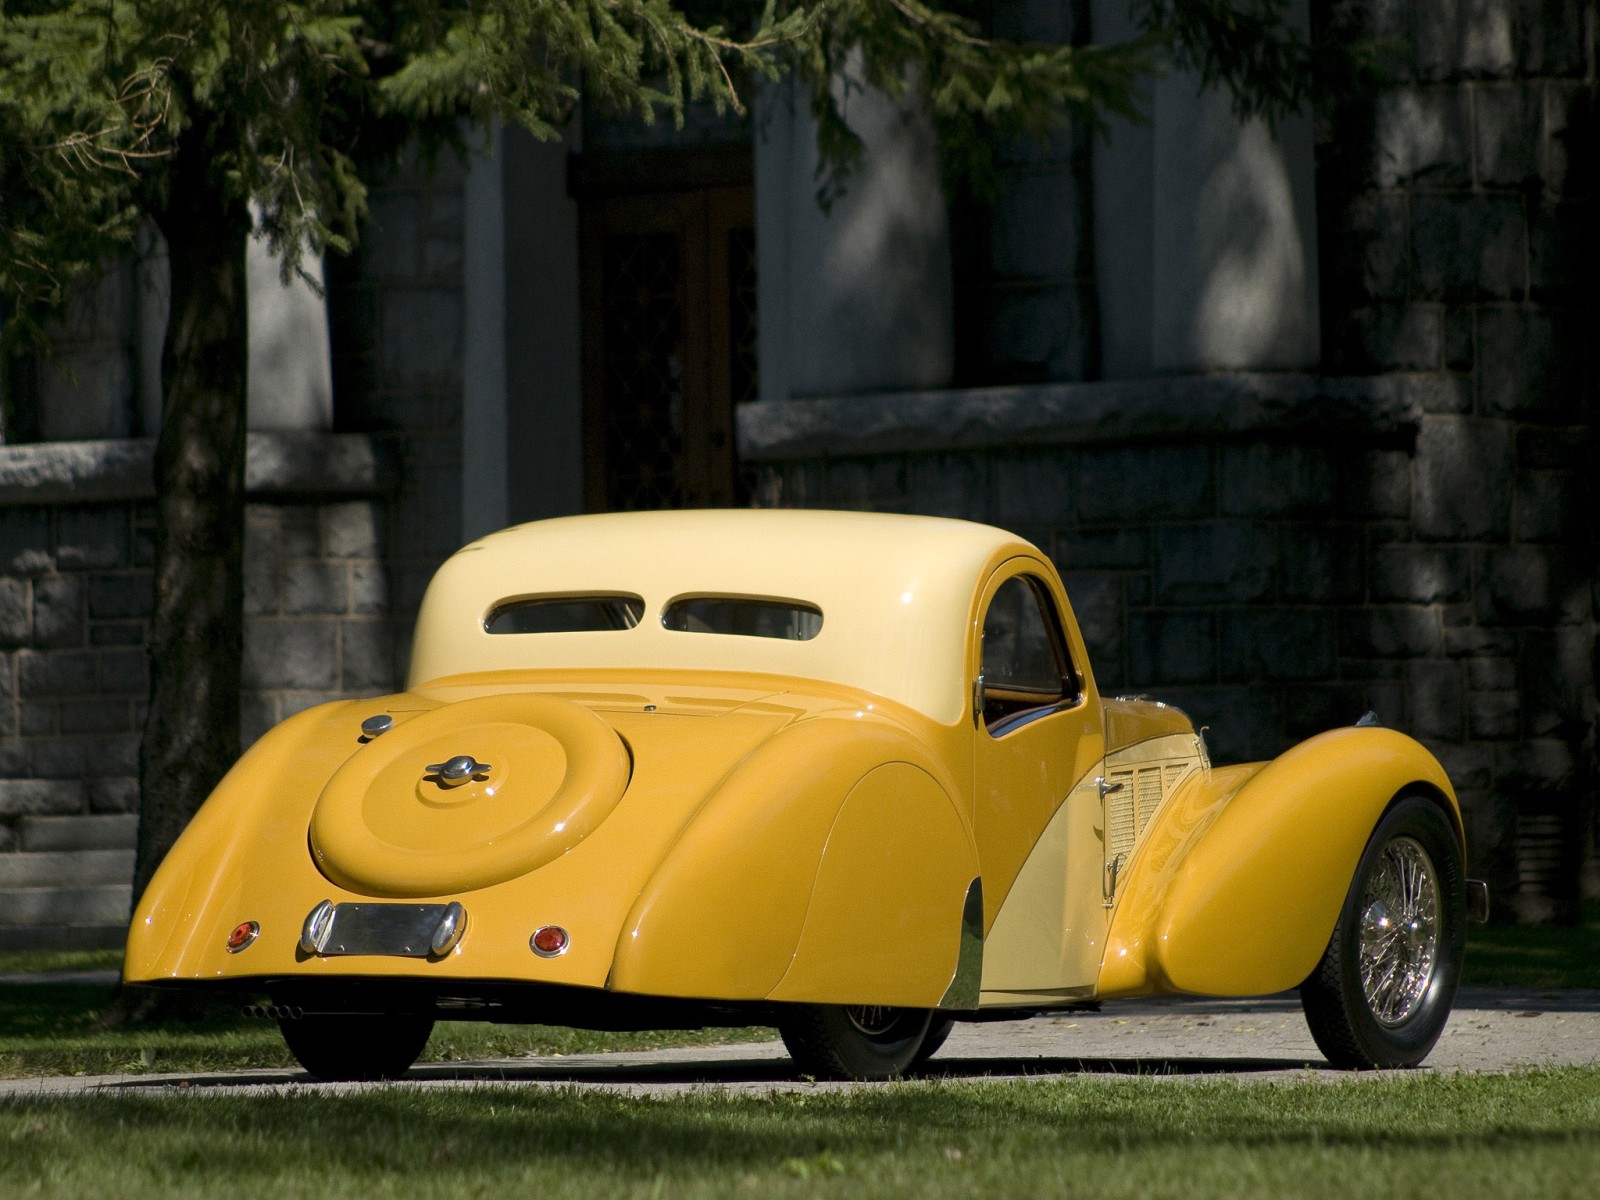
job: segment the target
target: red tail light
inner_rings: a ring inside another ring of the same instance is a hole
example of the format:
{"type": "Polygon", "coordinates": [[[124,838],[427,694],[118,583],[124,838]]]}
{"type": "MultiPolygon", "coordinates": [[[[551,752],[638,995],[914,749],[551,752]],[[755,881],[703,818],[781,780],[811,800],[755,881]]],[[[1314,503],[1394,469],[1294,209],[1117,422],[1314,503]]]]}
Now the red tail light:
{"type": "Polygon", "coordinates": [[[569,937],[567,931],[557,926],[545,926],[537,930],[530,939],[530,947],[534,953],[542,957],[552,958],[563,954],[569,946],[569,937]]]}

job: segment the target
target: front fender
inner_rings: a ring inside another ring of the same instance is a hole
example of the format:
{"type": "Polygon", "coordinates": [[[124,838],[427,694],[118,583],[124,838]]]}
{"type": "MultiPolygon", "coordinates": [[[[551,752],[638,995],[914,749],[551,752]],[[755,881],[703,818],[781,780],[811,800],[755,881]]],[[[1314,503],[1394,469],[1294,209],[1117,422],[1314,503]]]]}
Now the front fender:
{"type": "Polygon", "coordinates": [[[1193,779],[1156,815],[1127,868],[1111,924],[1097,989],[1100,996],[1177,992],[1219,995],[1263,995],[1295,987],[1315,968],[1327,944],[1360,857],[1379,818],[1399,793],[1419,789],[1437,797],[1460,837],[1462,824],[1456,799],[1444,770],[1423,746],[1403,734],[1382,728],[1343,728],[1310,738],[1269,763],[1219,769],[1193,779]]]}

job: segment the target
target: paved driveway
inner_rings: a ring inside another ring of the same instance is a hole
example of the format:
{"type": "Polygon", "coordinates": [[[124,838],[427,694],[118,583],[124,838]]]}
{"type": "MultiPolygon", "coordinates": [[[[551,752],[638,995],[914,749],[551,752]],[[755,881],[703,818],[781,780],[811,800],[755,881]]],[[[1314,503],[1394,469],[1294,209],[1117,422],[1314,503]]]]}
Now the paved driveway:
{"type": "MultiPolygon", "coordinates": [[[[1338,1080],[1359,1077],[1327,1067],[1309,1036],[1295,996],[1243,1001],[1177,999],[1110,1003],[1099,1013],[1072,1013],[1020,1021],[959,1025],[923,1074],[944,1079],[1048,1077],[1115,1078],[1134,1076],[1156,1080],[1231,1078],[1245,1081],[1338,1080]]],[[[106,1076],[0,1081],[0,1096],[119,1091],[204,1093],[296,1089],[321,1092],[370,1086],[455,1087],[493,1083],[600,1088],[627,1094],[660,1095],[707,1087],[738,1091],[805,1090],[873,1085],[811,1083],[797,1077],[779,1042],[718,1047],[421,1065],[397,1085],[320,1084],[295,1071],[249,1071],[180,1075],[106,1076]]],[[[1423,1069],[1434,1071],[1500,1072],[1545,1065],[1600,1064],[1600,992],[1469,989],[1459,995],[1452,1019],[1423,1069]]]]}

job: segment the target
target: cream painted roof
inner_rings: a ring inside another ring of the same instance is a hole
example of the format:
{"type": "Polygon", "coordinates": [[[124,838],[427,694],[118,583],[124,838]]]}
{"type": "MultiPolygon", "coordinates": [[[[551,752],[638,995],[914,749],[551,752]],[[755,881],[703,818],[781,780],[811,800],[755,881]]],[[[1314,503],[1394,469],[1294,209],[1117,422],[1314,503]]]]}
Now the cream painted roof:
{"type": "Polygon", "coordinates": [[[522,525],[487,536],[458,551],[441,567],[428,588],[419,617],[409,685],[466,672],[509,669],[646,667],[769,672],[844,683],[893,699],[946,724],[962,719],[967,702],[964,651],[973,593],[994,566],[1015,555],[1041,556],[1031,545],[1000,529],[963,521],[902,515],[753,509],[609,514],[562,518],[522,525]],[[822,630],[809,642],[671,631],[660,625],[661,608],[678,596],[707,594],[768,597],[808,601],[823,610],[822,630]],[[538,594],[637,593],[647,604],[640,626],[624,631],[490,635],[484,631],[485,616],[503,600],[538,594]]]}

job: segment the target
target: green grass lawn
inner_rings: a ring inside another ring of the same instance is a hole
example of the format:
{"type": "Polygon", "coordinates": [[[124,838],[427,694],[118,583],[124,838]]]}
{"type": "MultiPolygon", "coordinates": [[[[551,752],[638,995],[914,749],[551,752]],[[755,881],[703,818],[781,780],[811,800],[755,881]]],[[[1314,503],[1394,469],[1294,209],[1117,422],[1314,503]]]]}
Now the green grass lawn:
{"type": "Polygon", "coordinates": [[[655,1101],[569,1089],[378,1090],[358,1096],[321,1092],[240,1097],[176,1093],[0,1101],[0,1195],[67,1197],[486,1197],[833,1197],[1311,1197],[1593,1197],[1600,1172],[1600,1071],[1569,1069],[1496,1077],[1430,1076],[1263,1085],[1225,1081],[914,1082],[848,1091],[771,1094],[700,1092],[655,1101]]]}
{"type": "Polygon", "coordinates": [[[1473,927],[1469,932],[1464,981],[1469,985],[1499,985],[1535,988],[1577,988],[1600,989],[1600,903],[1584,904],[1582,920],[1577,926],[1499,926],[1473,927]]]}

